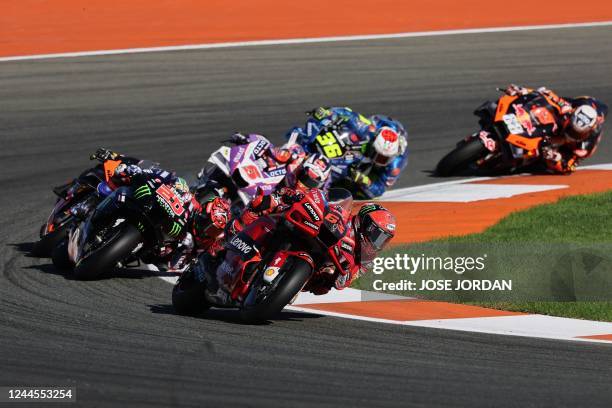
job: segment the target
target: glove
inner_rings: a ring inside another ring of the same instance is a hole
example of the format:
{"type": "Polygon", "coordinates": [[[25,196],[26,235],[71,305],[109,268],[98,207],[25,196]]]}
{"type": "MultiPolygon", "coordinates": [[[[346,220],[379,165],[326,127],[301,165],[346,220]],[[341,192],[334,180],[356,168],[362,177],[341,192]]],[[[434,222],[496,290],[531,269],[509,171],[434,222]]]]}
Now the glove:
{"type": "Polygon", "coordinates": [[[316,120],[321,120],[331,115],[332,113],[328,108],[324,107],[319,107],[317,108],[306,112],[308,115],[313,116],[316,120]]]}
{"type": "Polygon", "coordinates": [[[104,162],[108,160],[114,160],[120,156],[118,153],[108,150],[110,149],[103,148],[99,148],[94,154],[90,156],[90,160],[92,160],[96,159],[102,162],[104,162]]]}
{"type": "Polygon", "coordinates": [[[542,157],[545,160],[557,162],[562,160],[562,154],[557,151],[551,147],[547,146],[545,146],[541,148],[542,157]]]}
{"type": "Polygon", "coordinates": [[[354,183],[362,185],[368,187],[372,184],[372,181],[368,176],[361,172],[357,170],[353,169],[351,172],[351,177],[354,183]]]}
{"type": "Polygon", "coordinates": [[[300,201],[304,198],[304,194],[302,192],[285,187],[284,187],[280,189],[279,194],[283,203],[286,204],[291,205],[300,201]]]}
{"type": "Polygon", "coordinates": [[[334,280],[335,270],[333,266],[324,266],[316,271],[315,275],[311,279],[310,284],[310,292],[318,296],[323,295],[329,292],[334,285],[334,280]]]}
{"type": "Polygon", "coordinates": [[[230,142],[237,145],[241,145],[249,143],[249,136],[243,134],[238,132],[238,133],[233,134],[230,138],[230,142]]]}
{"type": "Polygon", "coordinates": [[[274,198],[272,194],[268,195],[265,195],[262,189],[258,187],[252,199],[247,206],[247,210],[252,212],[261,214],[265,213],[278,204],[274,198]]]}
{"type": "Polygon", "coordinates": [[[510,96],[525,95],[529,93],[529,89],[515,84],[511,84],[502,91],[506,93],[506,94],[510,96]]]}

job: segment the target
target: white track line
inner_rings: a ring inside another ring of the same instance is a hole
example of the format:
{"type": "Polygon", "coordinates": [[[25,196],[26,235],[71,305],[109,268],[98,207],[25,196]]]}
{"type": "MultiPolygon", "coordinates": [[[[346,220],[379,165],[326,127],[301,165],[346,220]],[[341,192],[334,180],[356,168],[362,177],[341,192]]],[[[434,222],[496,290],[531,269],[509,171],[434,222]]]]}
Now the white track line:
{"type": "Polygon", "coordinates": [[[300,44],[374,40],[408,38],[489,33],[524,31],[531,30],[543,30],[573,28],[580,28],[612,26],[612,21],[539,25],[482,28],[411,32],[384,34],[340,36],[309,38],[283,39],[251,41],[216,43],[153,47],[103,50],[17,56],[1,57],[0,62],[62,58],[142,53],[176,51],[197,50],[225,48],[300,44]]]}
{"type": "MultiPolygon", "coordinates": [[[[528,173],[521,173],[512,175],[492,177],[474,177],[455,180],[408,187],[390,190],[377,199],[383,201],[401,201],[401,198],[407,196],[434,191],[445,187],[471,183],[475,182],[518,177],[532,175],[528,173]]],[[[602,164],[598,164],[582,166],[578,166],[577,170],[612,170],[612,163],[604,163],[602,164]]]]}
{"type": "Polygon", "coordinates": [[[612,334],[612,323],[565,318],[534,314],[514,316],[499,316],[472,318],[402,321],[340,313],[326,310],[318,310],[298,305],[296,306],[288,306],[284,309],[300,312],[356,320],[404,326],[421,327],[499,335],[581,342],[606,344],[611,345],[610,341],[602,340],[581,338],[577,336],[586,336],[608,334],[612,334]]]}

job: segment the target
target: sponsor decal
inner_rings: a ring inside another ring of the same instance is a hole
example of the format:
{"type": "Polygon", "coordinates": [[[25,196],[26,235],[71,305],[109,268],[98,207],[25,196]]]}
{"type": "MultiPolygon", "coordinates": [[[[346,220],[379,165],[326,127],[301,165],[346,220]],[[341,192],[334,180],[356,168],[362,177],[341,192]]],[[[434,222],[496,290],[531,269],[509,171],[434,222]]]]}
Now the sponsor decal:
{"type": "Polygon", "coordinates": [[[320,190],[312,190],[312,197],[313,201],[317,204],[321,204],[323,198],[320,190]]]}
{"type": "Polygon", "coordinates": [[[150,189],[147,185],[143,185],[139,187],[134,191],[134,197],[137,199],[139,199],[146,196],[150,196],[152,194],[150,189]]]}
{"type": "Polygon", "coordinates": [[[163,184],[155,191],[158,195],[158,200],[167,210],[168,208],[177,216],[181,216],[185,211],[183,206],[183,202],[179,195],[174,188],[167,185],[163,184]]]}
{"type": "Polygon", "coordinates": [[[522,126],[527,132],[530,136],[535,132],[535,128],[531,120],[530,114],[525,110],[521,104],[514,105],[514,110],[516,114],[517,119],[522,126]]]}
{"type": "Polygon", "coordinates": [[[313,115],[317,120],[321,120],[325,118],[326,117],[331,116],[332,112],[329,110],[322,107],[318,108],[317,108],[313,115]]]}
{"type": "Polygon", "coordinates": [[[251,254],[254,250],[254,247],[249,243],[242,237],[238,236],[234,236],[230,242],[230,245],[235,249],[241,253],[242,255],[247,256],[251,254]]]}
{"type": "Polygon", "coordinates": [[[261,175],[258,168],[254,165],[249,165],[242,168],[243,172],[244,175],[251,180],[255,180],[260,179],[261,175]]]}
{"type": "Polygon", "coordinates": [[[261,140],[262,141],[259,141],[255,147],[254,146],[253,152],[256,157],[260,157],[265,148],[267,148],[269,144],[265,141],[261,140]]]}
{"type": "Polygon", "coordinates": [[[348,253],[351,254],[353,253],[353,246],[348,243],[344,241],[341,241],[341,248],[348,253]]]}
{"type": "Polygon", "coordinates": [[[482,141],[486,149],[494,153],[497,149],[497,144],[495,140],[489,137],[489,133],[485,131],[481,131],[479,134],[479,137],[482,141]]]}
{"type": "Polygon", "coordinates": [[[264,281],[268,283],[272,282],[278,275],[280,270],[280,268],[276,267],[268,267],[264,272],[264,281]]]}
{"type": "Polygon", "coordinates": [[[511,134],[521,134],[525,131],[524,130],[521,124],[517,118],[516,115],[512,114],[507,114],[503,116],[503,120],[511,134]]]}
{"type": "Polygon", "coordinates": [[[307,211],[313,220],[318,222],[318,221],[322,220],[310,203],[304,203],[303,206],[307,211]]]}
{"type": "Polygon", "coordinates": [[[316,225],[304,219],[303,224],[313,229],[314,230],[318,231],[319,229],[320,228],[316,225]]]}
{"type": "Polygon", "coordinates": [[[178,236],[181,231],[182,227],[179,223],[175,222],[174,221],[172,228],[169,233],[170,236],[174,237],[178,236]]]}
{"type": "Polygon", "coordinates": [[[276,177],[285,175],[287,171],[286,172],[286,168],[280,168],[268,172],[269,176],[272,177],[276,177]]]}
{"type": "Polygon", "coordinates": [[[241,161],[245,152],[246,149],[243,147],[239,147],[236,153],[236,154],[232,160],[235,163],[237,163],[241,161]]]}

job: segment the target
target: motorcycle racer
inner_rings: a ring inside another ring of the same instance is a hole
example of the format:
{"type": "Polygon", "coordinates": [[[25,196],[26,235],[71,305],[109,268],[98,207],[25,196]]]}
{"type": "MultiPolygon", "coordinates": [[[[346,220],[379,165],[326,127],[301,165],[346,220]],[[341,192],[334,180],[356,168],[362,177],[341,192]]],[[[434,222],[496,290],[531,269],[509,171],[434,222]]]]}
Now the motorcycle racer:
{"type": "MultiPolygon", "coordinates": [[[[346,267],[344,272],[338,271],[330,259],[317,266],[315,272],[304,289],[318,295],[323,295],[333,288],[340,290],[350,286],[355,279],[365,273],[368,265],[372,262],[378,252],[382,250],[395,235],[395,217],[381,205],[373,203],[366,203],[355,216],[351,216],[351,208],[344,207],[341,201],[353,203],[349,192],[340,188],[347,196],[331,197],[328,203],[336,220],[338,231],[342,231],[343,237],[337,244],[342,247],[343,253],[351,255],[341,257],[341,263],[346,267]]],[[[227,303],[236,274],[241,267],[241,255],[233,251],[227,251],[223,260],[220,264],[209,258],[207,267],[209,287],[219,303],[227,303]]],[[[272,194],[265,200],[255,200],[243,214],[241,225],[250,225],[263,215],[282,213],[304,198],[304,191],[285,187],[272,194]]],[[[254,247],[261,245],[255,238],[254,247]]]]}
{"type": "Polygon", "coordinates": [[[237,145],[242,145],[251,143],[255,141],[261,141],[263,146],[258,154],[261,159],[265,162],[266,166],[271,167],[279,164],[287,165],[289,171],[293,170],[307,155],[300,145],[296,144],[286,144],[282,146],[274,146],[265,136],[258,134],[244,134],[239,132],[234,134],[230,138],[230,142],[237,145]]]}
{"type": "MultiPolygon", "coordinates": [[[[179,272],[202,250],[213,252],[219,248],[214,245],[223,234],[228,219],[229,203],[217,197],[212,198],[202,206],[193,196],[186,181],[173,172],[162,169],[155,163],[143,165],[144,161],[101,148],[92,157],[104,162],[114,161],[115,168],[107,177],[106,186],[98,186],[98,192],[103,196],[109,195],[113,191],[121,187],[128,188],[135,185],[142,185],[147,179],[155,179],[167,185],[173,194],[167,194],[170,200],[177,198],[180,202],[175,203],[184,208],[182,215],[183,222],[186,226],[173,242],[169,242],[150,260],[159,267],[171,272],[179,272]]],[[[135,189],[134,194],[139,195],[139,190],[135,189]]]]}
{"type": "Polygon", "coordinates": [[[566,174],[573,172],[580,161],[592,156],[596,150],[603,134],[602,130],[608,108],[604,103],[592,97],[584,96],[573,98],[564,98],[544,87],[533,89],[511,84],[503,91],[510,96],[540,95],[544,97],[556,115],[551,121],[543,117],[538,120],[537,115],[535,115],[540,125],[551,125],[551,136],[543,142],[539,153],[548,172],[566,174]]]}
{"type": "Polygon", "coordinates": [[[350,190],[355,192],[357,198],[372,198],[380,196],[395,183],[407,163],[407,132],[400,122],[384,115],[374,115],[368,118],[346,107],[320,107],[307,113],[309,116],[303,128],[297,127],[291,128],[285,136],[289,139],[294,138],[309,153],[322,152],[333,162],[332,185],[340,185],[345,182],[350,190]]]}
{"type": "Polygon", "coordinates": [[[274,146],[264,135],[236,133],[228,140],[233,146],[223,146],[212,154],[207,163],[200,171],[197,176],[197,181],[192,185],[192,190],[201,204],[206,203],[213,195],[228,199],[231,203],[234,214],[240,211],[252,198],[259,186],[269,193],[288,174],[292,173],[306,157],[306,152],[296,143],[287,143],[282,146],[274,146]]]}
{"type": "Polygon", "coordinates": [[[280,208],[285,209],[282,205],[290,205],[294,202],[293,197],[299,197],[299,193],[304,193],[313,188],[322,189],[329,184],[330,179],[331,165],[327,158],[318,154],[313,154],[295,169],[287,174],[271,194],[265,195],[261,189],[258,189],[255,196],[247,206],[239,217],[235,217],[230,223],[230,235],[234,235],[243,229],[244,226],[249,224],[262,215],[272,213],[280,208]]]}

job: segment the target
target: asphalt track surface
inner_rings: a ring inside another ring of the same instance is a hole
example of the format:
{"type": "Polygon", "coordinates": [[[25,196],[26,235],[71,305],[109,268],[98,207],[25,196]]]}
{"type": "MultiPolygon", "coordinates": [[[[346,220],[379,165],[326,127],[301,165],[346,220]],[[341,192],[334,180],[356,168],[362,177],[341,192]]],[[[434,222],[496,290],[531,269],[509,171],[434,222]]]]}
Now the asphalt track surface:
{"type": "MultiPolygon", "coordinates": [[[[612,28],[595,28],[355,42],[109,56],[0,64],[1,215],[0,340],[0,385],[61,385],[77,387],[77,400],[94,405],[199,406],[234,405],[297,406],[301,405],[426,406],[612,406],[612,350],[610,346],[404,327],[285,312],[271,324],[253,327],[241,325],[232,311],[216,311],[197,319],[174,315],[170,303],[170,286],[147,271],[119,271],[114,278],[93,282],[76,282],[56,273],[48,260],[28,257],[26,253],[53,201],[51,187],[75,175],[89,164],[86,157],[100,145],[159,162],[182,173],[192,175],[221,140],[235,130],[260,131],[278,141],[284,129],[303,120],[303,110],[322,104],[348,105],[364,113],[386,112],[406,122],[410,133],[410,164],[399,186],[436,182],[428,173],[458,139],[476,128],[471,112],[483,99],[496,97],[495,87],[511,82],[549,86],[565,94],[590,94],[612,102],[612,28]]],[[[593,163],[611,161],[612,143],[605,139],[593,163]]]]}

